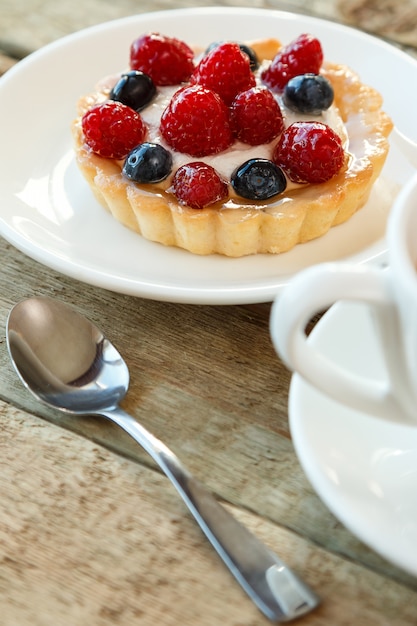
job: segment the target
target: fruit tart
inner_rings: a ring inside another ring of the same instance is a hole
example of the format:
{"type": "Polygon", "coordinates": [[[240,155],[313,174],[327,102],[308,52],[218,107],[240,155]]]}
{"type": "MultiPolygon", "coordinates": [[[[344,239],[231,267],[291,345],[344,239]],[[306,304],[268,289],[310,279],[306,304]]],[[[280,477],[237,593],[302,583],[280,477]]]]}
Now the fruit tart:
{"type": "Polygon", "coordinates": [[[325,234],[331,228],[346,221],[365,204],[386,159],[392,122],[382,110],[382,98],[376,90],[362,83],[357,74],[345,66],[324,60],[320,40],[305,32],[284,47],[276,38],[242,43],[231,41],[216,42],[203,52],[191,49],[185,42],[157,33],[147,33],[131,42],[129,67],[118,75],[102,78],[92,93],[82,96],[78,103],[78,115],[72,126],[78,165],[98,200],[120,222],[145,238],[169,246],[177,246],[199,255],[220,254],[234,257],[263,253],[278,254],[325,234]]]}

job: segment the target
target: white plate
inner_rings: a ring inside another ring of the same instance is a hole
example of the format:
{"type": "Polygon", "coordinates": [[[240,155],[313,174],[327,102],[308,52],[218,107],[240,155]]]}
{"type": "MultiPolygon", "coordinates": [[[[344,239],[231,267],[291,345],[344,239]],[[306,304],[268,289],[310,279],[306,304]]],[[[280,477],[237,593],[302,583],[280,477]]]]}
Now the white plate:
{"type": "Polygon", "coordinates": [[[73,159],[70,126],[78,97],[89,91],[101,77],[126,67],[130,42],[143,32],[154,30],[203,45],[219,39],[246,39],[276,36],[286,43],[304,31],[313,32],[322,42],[326,57],[334,61],[350,64],[367,81],[384,93],[386,111],[399,123],[401,130],[417,139],[414,105],[417,63],[393,47],[358,31],[321,20],[282,12],[252,9],[200,8],[146,14],[103,24],[69,36],[49,45],[22,61],[0,80],[0,132],[2,149],[0,156],[0,234],[27,255],[65,274],[90,284],[133,295],[163,300],[197,303],[229,304],[270,301],[297,271],[316,262],[350,257],[360,263],[381,258],[385,251],[383,237],[392,184],[404,184],[413,171],[394,149],[384,170],[384,185],[376,191],[368,205],[346,224],[336,228],[323,238],[277,256],[261,255],[239,259],[230,259],[217,256],[199,257],[180,250],[145,241],[119,224],[98,205],[77,169],[73,159]]]}
{"type": "MultiPolygon", "coordinates": [[[[330,510],[359,538],[388,560],[412,574],[417,576],[417,426],[404,425],[399,422],[386,422],[344,407],[314,389],[297,375],[293,375],[289,398],[289,414],[292,438],[298,458],[312,485],[330,510]]],[[[333,358],[335,362],[364,376],[383,380],[386,375],[381,348],[376,338],[369,310],[357,304],[337,303],[322,319],[313,331],[309,339],[324,353],[333,358]]]]}

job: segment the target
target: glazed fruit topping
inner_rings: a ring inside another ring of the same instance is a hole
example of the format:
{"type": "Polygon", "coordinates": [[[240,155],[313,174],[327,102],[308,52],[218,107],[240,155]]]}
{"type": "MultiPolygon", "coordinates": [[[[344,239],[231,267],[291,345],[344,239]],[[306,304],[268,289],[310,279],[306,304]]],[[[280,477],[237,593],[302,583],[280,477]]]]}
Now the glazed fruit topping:
{"type": "Polygon", "coordinates": [[[138,144],[143,142],[147,131],[146,127],[139,113],[119,102],[111,100],[95,105],[82,116],[82,128],[86,144],[97,154],[105,158],[122,159],[138,144]]]}
{"type": "MultiPolygon", "coordinates": [[[[254,72],[258,69],[259,65],[259,60],[257,55],[254,49],[246,44],[237,42],[239,46],[242,52],[243,52],[249,57],[250,67],[251,71],[254,72]]],[[[204,54],[207,55],[215,48],[225,42],[214,42],[209,45],[204,54]]]]}
{"type": "Polygon", "coordinates": [[[267,89],[263,87],[254,87],[237,95],[231,106],[230,116],[232,129],[236,138],[241,141],[250,145],[259,145],[270,142],[278,136],[282,131],[284,127],[284,122],[281,110],[277,101],[271,92],[267,89]]]}
{"type": "Polygon", "coordinates": [[[127,178],[139,183],[156,183],[162,181],[171,173],[172,167],[172,154],[162,146],[154,143],[145,142],[136,147],[128,154],[123,167],[123,172],[127,178]]]}
{"type": "Polygon", "coordinates": [[[270,160],[258,158],[248,160],[236,169],[231,178],[231,183],[236,193],[240,196],[248,199],[257,200],[267,200],[284,191],[287,185],[286,179],[282,169],[270,160]]]}
{"type": "Polygon", "coordinates": [[[200,157],[218,153],[228,148],[233,141],[233,137],[229,122],[229,110],[217,93],[198,85],[193,85],[179,89],[174,95],[161,116],[160,127],[161,134],[170,147],[180,152],[189,154],[194,157],[200,157]]]}
{"type": "Polygon", "coordinates": [[[256,82],[254,74],[251,70],[249,56],[241,50],[239,44],[232,42],[224,42],[214,47],[207,55],[203,57],[192,75],[191,80],[219,94],[226,104],[230,105],[237,94],[248,89],[255,86],[256,82]]]}
{"type": "Polygon", "coordinates": [[[156,88],[154,83],[150,77],[141,71],[133,70],[123,74],[111,91],[109,97],[110,99],[121,102],[135,110],[140,111],[148,105],[156,95],[156,88]]]}
{"type": "Polygon", "coordinates": [[[295,77],[289,80],[285,87],[283,95],[283,101],[286,107],[296,112],[307,114],[318,115],[323,111],[328,109],[334,101],[334,91],[330,82],[324,76],[309,73],[295,77]]]}
{"type": "Polygon", "coordinates": [[[156,33],[142,35],[131,44],[130,53],[130,65],[131,69],[139,70],[149,75],[157,86],[162,85],[176,85],[187,81],[190,77],[194,69],[194,54],[190,47],[179,39],[169,37],[156,33]]]}
{"type": "Polygon", "coordinates": [[[273,161],[284,170],[290,180],[296,183],[309,183],[313,184],[325,182],[333,177],[341,168],[344,162],[344,151],[340,137],[326,124],[319,122],[295,122],[284,131],[278,141],[273,154],[273,161]]]}
{"type": "Polygon", "coordinates": [[[209,206],[219,201],[224,201],[228,196],[228,189],[227,184],[219,175],[214,168],[203,162],[196,161],[186,164],[178,169],[173,178],[172,184],[168,191],[174,194],[180,204],[187,205],[192,208],[199,209],[209,206]]]}
{"type": "Polygon", "coordinates": [[[321,45],[318,39],[309,34],[303,33],[296,39],[286,46],[281,49],[274,58],[269,66],[262,72],[261,77],[264,83],[271,89],[275,91],[282,91],[290,79],[299,75],[309,73],[318,74],[323,61],[323,54],[321,45]]]}
{"type": "Polygon", "coordinates": [[[124,159],[123,174],[132,181],[142,184],[157,183],[168,178],[173,170],[173,157],[169,149],[185,154],[196,159],[216,155],[228,149],[236,140],[251,146],[265,145],[275,141],[269,158],[250,158],[236,168],[227,183],[212,166],[200,161],[188,163],[177,170],[167,191],[175,196],[179,203],[199,210],[228,198],[228,183],[239,197],[264,202],[286,190],[288,180],[296,184],[323,183],[338,173],[346,160],[341,139],[327,124],[317,121],[297,121],[285,129],[283,114],[279,102],[292,111],[304,115],[319,116],[333,104],[334,94],[331,83],[319,73],[323,60],[321,44],[313,35],[303,34],[279,51],[271,63],[260,70],[262,84],[257,84],[254,73],[260,64],[253,49],[246,45],[228,41],[211,44],[195,68],[193,51],[182,41],[152,32],[137,38],[130,47],[131,71],[124,73],[110,92],[108,101],[94,106],[82,116],[82,128],[86,143],[95,153],[107,158],[124,159]],[[139,112],[152,102],[157,93],[157,86],[178,86],[160,118],[159,131],[168,149],[162,145],[145,141],[147,128],[139,112]]]}

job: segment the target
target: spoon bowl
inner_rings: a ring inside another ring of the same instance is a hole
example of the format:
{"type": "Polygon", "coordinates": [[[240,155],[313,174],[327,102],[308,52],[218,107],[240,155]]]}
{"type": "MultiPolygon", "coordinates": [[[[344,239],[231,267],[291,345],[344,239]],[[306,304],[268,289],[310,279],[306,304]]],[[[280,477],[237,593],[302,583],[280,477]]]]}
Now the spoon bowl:
{"type": "Polygon", "coordinates": [[[7,323],[7,345],[12,362],[21,380],[37,399],[66,414],[102,416],[117,424],[148,452],[175,487],[202,530],[226,565],[260,610],[272,621],[283,622],[300,617],[315,608],[319,601],[315,593],[286,566],[283,561],[263,544],[231,515],[200,482],[196,480],[170,449],[118,406],[128,390],[129,378],[128,369],[121,355],[94,324],[63,303],[46,297],[34,297],[19,302],[10,312],[7,323]]]}
{"type": "Polygon", "coordinates": [[[79,414],[94,413],[102,410],[116,407],[126,394],[129,386],[129,372],[125,362],[114,346],[108,341],[97,327],[70,308],[58,301],[45,298],[31,298],[16,305],[9,316],[7,330],[7,339],[9,352],[15,367],[24,384],[37,398],[59,410],[79,414]]]}

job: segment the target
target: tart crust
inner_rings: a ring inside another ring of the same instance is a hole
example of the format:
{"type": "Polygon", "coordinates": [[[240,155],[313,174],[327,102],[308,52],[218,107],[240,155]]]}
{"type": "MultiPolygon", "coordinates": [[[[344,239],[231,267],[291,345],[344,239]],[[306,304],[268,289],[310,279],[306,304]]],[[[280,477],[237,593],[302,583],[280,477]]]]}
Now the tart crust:
{"type": "MultiPolygon", "coordinates": [[[[346,221],[366,203],[372,188],[383,167],[389,148],[388,137],[393,125],[391,119],[382,110],[382,97],[375,89],[362,83],[357,74],[346,66],[326,62],[321,71],[334,86],[335,104],[345,125],[349,140],[346,163],[340,172],[326,183],[304,186],[288,191],[265,203],[245,201],[230,193],[229,201],[198,210],[177,203],[175,197],[166,191],[169,186],[169,179],[157,185],[140,185],[125,178],[121,171],[122,163],[101,157],[93,153],[84,142],[81,126],[81,118],[84,112],[96,102],[108,96],[104,91],[98,91],[80,98],[78,105],[78,116],[72,126],[77,164],[99,202],[122,224],[149,240],[169,246],[178,246],[198,255],[220,254],[232,257],[263,253],[278,254],[289,250],[298,244],[323,236],[330,228],[346,221]]],[[[250,43],[261,60],[273,58],[280,46],[277,40],[269,39],[250,43]]]]}

